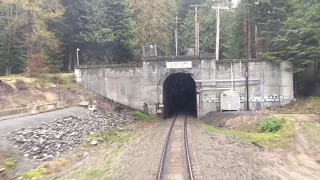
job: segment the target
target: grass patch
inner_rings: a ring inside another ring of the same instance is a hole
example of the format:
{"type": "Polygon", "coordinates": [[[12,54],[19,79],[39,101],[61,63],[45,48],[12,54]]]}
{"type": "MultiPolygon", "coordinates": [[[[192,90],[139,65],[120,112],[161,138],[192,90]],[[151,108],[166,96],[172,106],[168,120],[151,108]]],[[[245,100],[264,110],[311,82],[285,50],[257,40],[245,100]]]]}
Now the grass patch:
{"type": "Polygon", "coordinates": [[[44,175],[47,173],[47,169],[45,168],[38,168],[24,173],[18,178],[21,180],[35,180],[39,179],[44,175]]]}
{"type": "Polygon", "coordinates": [[[144,112],[139,111],[135,111],[133,114],[133,116],[136,122],[137,121],[150,122],[151,120],[158,119],[158,117],[154,115],[149,115],[142,113],[144,112]]]}
{"type": "Polygon", "coordinates": [[[16,167],[16,163],[17,161],[13,158],[7,158],[3,160],[3,164],[6,169],[12,169],[16,167]]]}
{"type": "Polygon", "coordinates": [[[124,144],[130,139],[128,134],[123,134],[125,135],[118,135],[117,143],[115,147],[112,150],[105,154],[100,155],[100,157],[95,161],[82,167],[78,170],[73,172],[68,175],[70,178],[66,177],[65,179],[76,179],[93,180],[108,179],[108,172],[112,163],[113,159],[118,155],[118,153],[122,151],[124,147],[124,144]]]}
{"type": "Polygon", "coordinates": [[[83,148],[84,147],[88,147],[90,146],[90,142],[94,140],[98,141],[102,141],[107,144],[111,144],[116,142],[121,143],[129,142],[130,138],[129,134],[120,134],[113,130],[108,130],[101,134],[89,134],[87,140],[82,143],[83,148]]]}
{"type": "Polygon", "coordinates": [[[36,77],[27,77],[21,74],[17,75],[3,76],[0,77],[0,80],[2,80],[4,81],[13,87],[15,87],[14,85],[16,81],[23,81],[24,83],[36,86],[45,87],[43,88],[55,87],[57,84],[58,81],[60,85],[66,87],[76,86],[75,77],[73,73],[61,73],[59,74],[43,74],[39,75],[36,77]]]}
{"type": "Polygon", "coordinates": [[[48,80],[56,84],[58,79],[60,85],[63,86],[69,87],[71,86],[75,86],[77,85],[75,81],[75,77],[73,73],[62,73],[58,74],[47,74],[46,76],[48,80]]]}
{"type": "Polygon", "coordinates": [[[103,177],[104,173],[104,172],[97,170],[92,170],[88,172],[85,174],[85,176],[84,180],[92,180],[103,177]]]}
{"type": "Polygon", "coordinates": [[[319,146],[320,144],[320,124],[314,121],[307,121],[303,123],[303,126],[305,130],[307,135],[307,139],[310,145],[315,146],[319,146]]]}
{"type": "Polygon", "coordinates": [[[309,97],[311,98],[299,100],[295,101],[284,107],[278,110],[279,113],[288,114],[306,114],[319,113],[320,111],[320,97],[309,97]]]}
{"type": "Polygon", "coordinates": [[[293,122],[289,120],[285,120],[281,127],[276,133],[258,132],[249,132],[233,130],[225,130],[216,128],[206,124],[202,124],[201,126],[206,132],[210,133],[214,133],[225,134],[234,135],[242,138],[247,141],[251,142],[255,142],[261,146],[268,148],[288,148],[290,144],[291,138],[295,132],[293,131],[294,127],[293,122]]]}

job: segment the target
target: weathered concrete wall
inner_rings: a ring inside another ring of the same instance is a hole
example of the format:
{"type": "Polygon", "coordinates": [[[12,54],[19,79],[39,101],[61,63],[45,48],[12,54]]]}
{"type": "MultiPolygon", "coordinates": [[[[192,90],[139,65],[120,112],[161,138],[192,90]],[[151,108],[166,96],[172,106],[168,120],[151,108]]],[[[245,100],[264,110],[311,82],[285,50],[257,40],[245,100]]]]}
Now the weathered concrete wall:
{"type": "Polygon", "coordinates": [[[120,103],[137,109],[143,110],[143,67],[134,67],[112,66],[80,66],[74,70],[75,72],[77,83],[89,90],[120,103]]]}
{"type": "Polygon", "coordinates": [[[241,101],[241,110],[247,110],[247,105],[249,102],[249,110],[257,110],[265,108],[284,105],[290,102],[293,98],[293,71],[292,64],[288,62],[283,62],[279,64],[268,62],[237,60],[230,60],[216,61],[209,55],[204,55],[200,57],[149,57],[143,60],[143,67],[107,66],[79,66],[75,71],[77,82],[88,89],[123,104],[143,111],[146,103],[149,114],[156,114],[157,106],[163,104],[163,84],[169,75],[175,73],[189,73],[196,83],[197,93],[198,118],[212,111],[220,111],[220,93],[226,90],[233,90],[240,93],[241,101]],[[192,61],[192,68],[174,69],[168,69],[165,64],[172,61],[192,61]],[[248,77],[249,81],[248,86],[249,95],[247,98],[246,77],[246,68],[248,64],[248,77]]]}
{"type": "MultiPolygon", "coordinates": [[[[279,64],[274,63],[270,62],[249,62],[248,67],[248,77],[249,81],[248,85],[249,93],[249,110],[259,110],[263,108],[266,108],[278,106],[282,106],[289,103],[294,98],[293,93],[293,71],[292,64],[288,62],[283,62],[279,64]]],[[[239,92],[241,97],[241,110],[247,110],[247,103],[246,80],[246,68],[247,64],[246,61],[236,60],[232,60],[228,61],[222,61],[216,62],[216,78],[217,82],[216,86],[217,90],[217,97],[223,91],[227,89],[233,90],[239,92]]],[[[219,111],[220,102],[212,102],[217,104],[216,105],[219,111]]]]}

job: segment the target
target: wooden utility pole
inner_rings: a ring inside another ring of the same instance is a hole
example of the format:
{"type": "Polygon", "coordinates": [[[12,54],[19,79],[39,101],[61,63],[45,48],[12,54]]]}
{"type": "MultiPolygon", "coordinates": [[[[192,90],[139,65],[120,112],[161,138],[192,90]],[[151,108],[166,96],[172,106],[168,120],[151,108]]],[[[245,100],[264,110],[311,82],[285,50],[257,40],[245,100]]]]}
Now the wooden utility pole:
{"type": "Polygon", "coordinates": [[[194,7],[195,8],[193,12],[195,13],[195,55],[199,55],[199,29],[198,14],[198,7],[201,7],[201,5],[196,4],[194,5],[190,5],[190,7],[194,7]]]}
{"type": "Polygon", "coordinates": [[[256,58],[259,59],[260,59],[260,50],[259,43],[258,32],[258,28],[256,24],[255,26],[255,48],[256,58]]]}
{"type": "Polygon", "coordinates": [[[252,48],[251,33],[251,12],[249,7],[248,9],[248,24],[247,22],[248,28],[247,27],[248,31],[248,59],[252,59],[252,48]]]}
{"type": "Polygon", "coordinates": [[[179,40],[178,35],[178,25],[180,22],[178,21],[182,18],[178,18],[177,16],[174,18],[176,26],[175,31],[175,42],[176,56],[178,56],[178,38],[179,40]]]}
{"type": "Polygon", "coordinates": [[[248,15],[247,20],[245,24],[248,25],[245,27],[247,34],[246,32],[247,42],[247,55],[246,72],[246,88],[247,100],[246,107],[248,112],[250,110],[250,106],[249,101],[250,101],[249,88],[249,60],[252,59],[252,52],[251,48],[252,44],[251,39],[251,15],[250,6],[248,9],[248,15]]]}
{"type": "Polygon", "coordinates": [[[216,49],[215,47],[216,53],[215,51],[216,55],[216,60],[219,60],[220,56],[219,58],[220,46],[220,10],[229,10],[229,7],[225,6],[222,5],[224,5],[223,2],[219,1],[213,3],[217,3],[217,7],[213,7],[211,8],[216,10],[216,49]]]}
{"type": "Polygon", "coordinates": [[[248,42],[248,25],[247,21],[248,22],[247,18],[245,18],[243,24],[243,39],[246,44],[245,49],[246,60],[247,58],[248,60],[248,46],[247,48],[248,42]]]}

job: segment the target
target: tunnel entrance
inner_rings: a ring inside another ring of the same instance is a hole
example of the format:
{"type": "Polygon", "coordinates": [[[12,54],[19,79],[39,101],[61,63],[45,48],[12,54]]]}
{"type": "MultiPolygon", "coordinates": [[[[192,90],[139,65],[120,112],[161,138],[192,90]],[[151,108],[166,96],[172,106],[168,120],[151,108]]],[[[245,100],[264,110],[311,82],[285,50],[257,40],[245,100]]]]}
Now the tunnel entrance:
{"type": "Polygon", "coordinates": [[[174,73],[176,74],[171,74],[165,81],[163,85],[163,91],[164,113],[164,119],[169,118],[179,111],[187,111],[188,113],[196,116],[197,108],[196,88],[196,84],[194,80],[191,76],[191,74],[183,73],[174,73]]]}

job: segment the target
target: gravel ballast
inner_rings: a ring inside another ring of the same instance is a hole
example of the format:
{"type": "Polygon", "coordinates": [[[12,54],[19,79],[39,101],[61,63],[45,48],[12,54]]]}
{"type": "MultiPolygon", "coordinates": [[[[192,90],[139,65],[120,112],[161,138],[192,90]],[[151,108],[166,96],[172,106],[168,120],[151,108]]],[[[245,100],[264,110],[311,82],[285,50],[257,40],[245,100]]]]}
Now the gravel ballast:
{"type": "Polygon", "coordinates": [[[60,156],[61,153],[68,151],[78,146],[84,142],[89,134],[97,134],[102,133],[110,129],[120,130],[122,126],[134,122],[134,119],[129,112],[125,111],[118,113],[114,113],[110,112],[102,114],[102,113],[94,111],[87,111],[86,115],[79,117],[72,115],[61,118],[50,122],[46,122],[35,128],[25,128],[17,130],[7,134],[6,138],[9,140],[23,152],[25,157],[37,160],[46,160],[51,158],[60,156]]]}

